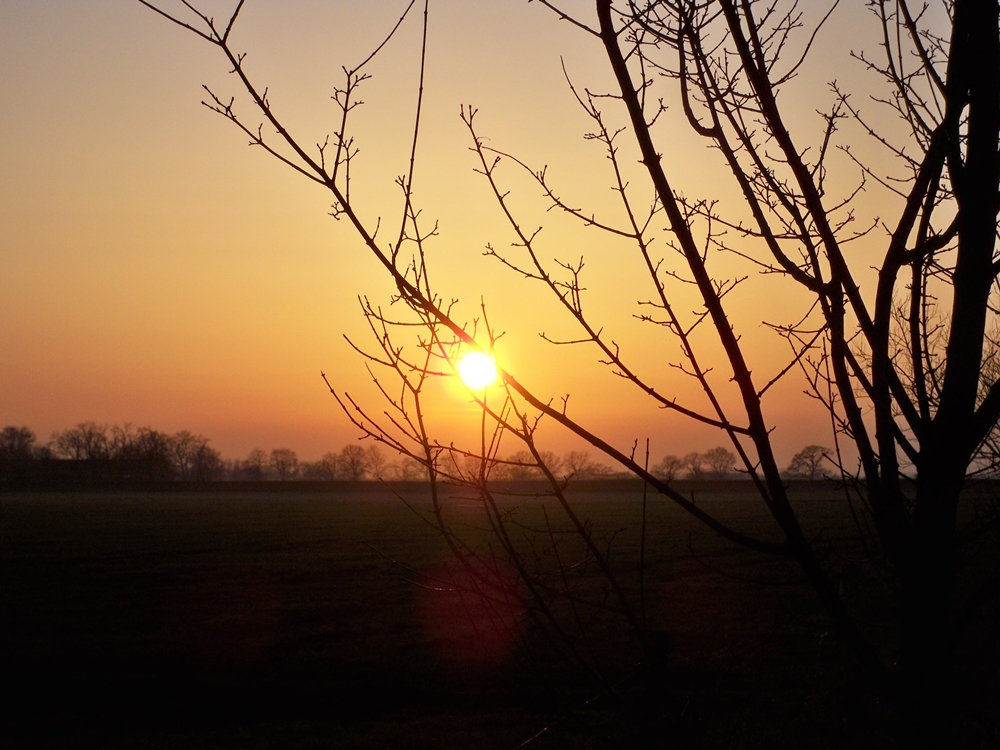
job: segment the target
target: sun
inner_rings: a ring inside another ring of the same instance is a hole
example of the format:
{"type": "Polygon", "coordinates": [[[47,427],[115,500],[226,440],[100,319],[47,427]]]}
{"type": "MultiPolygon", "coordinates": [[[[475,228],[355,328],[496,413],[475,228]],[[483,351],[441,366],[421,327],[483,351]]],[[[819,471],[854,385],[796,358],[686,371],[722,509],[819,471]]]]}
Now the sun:
{"type": "Polygon", "coordinates": [[[496,381],[498,377],[497,366],[491,357],[484,353],[477,351],[470,351],[462,357],[457,366],[459,376],[466,386],[473,390],[482,390],[496,381]]]}

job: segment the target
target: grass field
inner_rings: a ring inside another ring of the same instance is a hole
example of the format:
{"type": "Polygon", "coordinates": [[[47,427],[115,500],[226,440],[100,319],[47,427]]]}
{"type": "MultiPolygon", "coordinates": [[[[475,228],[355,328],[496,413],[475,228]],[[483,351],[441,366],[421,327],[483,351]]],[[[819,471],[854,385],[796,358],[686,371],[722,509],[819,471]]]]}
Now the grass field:
{"type": "MultiPolygon", "coordinates": [[[[415,513],[384,488],[357,486],[340,491],[243,493],[13,493],[0,496],[0,658],[4,682],[16,695],[4,705],[1,747],[216,748],[513,748],[546,728],[528,748],[636,747],[648,724],[637,714],[636,646],[626,639],[620,618],[601,616],[587,624],[590,648],[615,694],[602,693],[599,683],[557,659],[526,615],[515,613],[522,649],[498,647],[470,658],[467,609],[423,575],[450,559],[444,543],[415,513]]],[[[869,723],[863,714],[865,687],[852,674],[826,619],[793,566],[732,547],[698,526],[670,504],[657,500],[648,503],[644,606],[649,629],[664,633],[669,644],[657,689],[656,730],[665,747],[849,747],[869,723]]],[[[597,539],[612,539],[611,560],[629,596],[638,601],[641,488],[627,483],[596,485],[570,493],[578,513],[591,521],[597,539]]],[[[687,488],[703,506],[757,536],[775,535],[764,514],[739,484],[687,488]]],[[[797,501],[810,531],[832,545],[850,536],[850,521],[836,495],[821,487],[802,487],[797,501]]],[[[473,501],[448,498],[447,517],[468,536],[485,544],[482,512],[473,501]]],[[[557,515],[550,500],[510,499],[514,523],[530,529],[557,515]]],[[[417,485],[402,490],[414,509],[428,510],[426,490],[417,485]]],[[[866,620],[879,627],[878,597],[867,597],[866,620]]],[[[832,557],[831,567],[847,569],[851,560],[832,557]]],[[[601,586],[584,571],[580,587],[601,586]]]]}

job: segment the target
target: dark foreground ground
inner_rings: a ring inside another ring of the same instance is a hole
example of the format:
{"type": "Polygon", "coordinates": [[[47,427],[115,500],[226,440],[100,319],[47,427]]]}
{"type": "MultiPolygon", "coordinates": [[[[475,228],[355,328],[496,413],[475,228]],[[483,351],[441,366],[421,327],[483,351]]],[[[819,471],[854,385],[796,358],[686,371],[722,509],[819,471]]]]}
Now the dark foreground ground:
{"type": "MultiPolygon", "coordinates": [[[[316,492],[22,492],[0,495],[0,677],[8,695],[0,709],[0,748],[516,748],[534,736],[529,748],[637,747],[651,735],[661,747],[822,748],[879,746],[877,704],[829,630],[830,626],[794,568],[724,544],[661,501],[648,505],[645,581],[647,622],[665,645],[654,688],[644,691],[636,654],[614,622],[593,621],[589,644],[616,694],[551,656],[525,616],[518,637],[527,652],[496,645],[484,651],[470,650],[468,619],[426,573],[450,558],[440,537],[384,488],[357,486],[316,492]],[[656,710],[644,710],[643,696],[655,695],[656,710]]],[[[631,596],[637,594],[641,493],[636,484],[583,487],[572,498],[601,539],[614,537],[611,556],[631,596]]],[[[831,545],[831,566],[844,571],[845,590],[874,630],[889,616],[865,577],[837,543],[852,531],[838,495],[821,486],[801,487],[797,493],[807,526],[831,545]]],[[[692,486],[699,503],[760,536],[770,528],[744,488],[736,485],[692,486]]],[[[475,536],[482,519],[473,503],[454,497],[448,501],[452,522],[475,536]]],[[[544,517],[541,502],[522,497],[520,519],[528,526],[544,517]]],[[[427,509],[425,489],[413,485],[401,490],[413,507],[427,509]]],[[[962,731],[986,748],[992,728],[980,724],[962,731]]]]}

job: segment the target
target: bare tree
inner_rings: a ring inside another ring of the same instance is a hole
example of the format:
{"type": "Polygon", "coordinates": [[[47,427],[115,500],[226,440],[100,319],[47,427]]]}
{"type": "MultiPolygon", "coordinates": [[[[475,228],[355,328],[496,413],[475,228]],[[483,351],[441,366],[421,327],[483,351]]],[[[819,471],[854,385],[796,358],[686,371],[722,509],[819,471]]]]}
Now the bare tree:
{"type": "Polygon", "coordinates": [[[383,479],[388,478],[389,470],[389,464],[387,459],[377,444],[369,446],[367,450],[368,473],[375,479],[383,479]]]}
{"type": "Polygon", "coordinates": [[[808,445],[798,452],[792,459],[787,469],[788,474],[804,477],[813,480],[823,476],[822,464],[832,452],[830,449],[816,445],[808,445]]]}
{"type": "Polygon", "coordinates": [[[683,457],[682,464],[687,474],[688,478],[694,479],[698,479],[702,477],[704,473],[704,455],[698,452],[690,452],[683,457]]]}
{"type": "Polygon", "coordinates": [[[35,434],[27,427],[6,426],[0,433],[0,461],[23,461],[33,457],[33,446],[36,440],[35,434]]]}
{"type": "Polygon", "coordinates": [[[272,450],[270,454],[269,465],[281,481],[287,481],[297,476],[299,463],[296,453],[290,449],[286,448],[278,448],[272,450]]]}
{"type": "Polygon", "coordinates": [[[114,425],[110,426],[110,435],[108,439],[108,451],[111,458],[119,462],[127,461],[135,449],[135,442],[137,438],[137,434],[130,423],[127,423],[122,426],[114,425]]]}
{"type": "Polygon", "coordinates": [[[131,450],[136,462],[138,476],[143,479],[150,480],[163,480],[170,479],[173,473],[173,468],[171,456],[171,441],[170,437],[149,427],[142,427],[137,430],[131,444],[131,450]]]}
{"type": "Polygon", "coordinates": [[[0,433],[0,479],[15,479],[27,472],[31,463],[36,459],[36,452],[34,448],[36,436],[28,427],[7,426],[0,433]]]}
{"type": "Polygon", "coordinates": [[[423,465],[409,456],[402,454],[394,465],[394,478],[403,481],[418,481],[426,478],[426,471],[423,465]]]}
{"type": "Polygon", "coordinates": [[[669,482],[677,478],[684,467],[684,462],[678,457],[674,455],[666,455],[652,468],[652,473],[660,479],[664,481],[669,482]]]}
{"type": "Polygon", "coordinates": [[[563,473],[567,479],[573,478],[585,480],[598,478],[608,473],[607,467],[594,461],[590,453],[585,451],[571,451],[564,455],[561,464],[563,473]]]}
{"type": "MultiPolygon", "coordinates": [[[[795,3],[778,0],[594,0],[594,14],[572,17],[545,0],[541,3],[590,38],[614,75],[615,90],[598,94],[571,87],[592,128],[587,140],[603,149],[621,218],[605,220],[562,199],[548,172],[491,147],[479,133],[475,110],[462,110],[479,170],[509,225],[514,251],[488,253],[513,272],[549,290],[580,331],[571,343],[593,347],[601,360],[660,407],[721,431],[773,520],[780,542],[749,536],[721,522],[648,470],[648,462],[593,433],[568,407],[530,389],[501,364],[502,402],[479,400],[484,423],[480,445],[465,449],[431,435],[422,415],[422,389],[428,378],[450,374],[463,347],[493,352],[496,338],[485,311],[469,323],[430,284],[424,247],[434,236],[414,202],[419,104],[409,163],[399,183],[403,205],[394,237],[376,242],[376,228],[360,218],[350,198],[350,163],[355,153],[349,127],[368,60],[350,70],[334,97],[343,114],[337,131],[316,149],[291,134],[263,89],[251,80],[231,39],[244,2],[221,25],[199,10],[182,19],[146,0],[139,0],[220,50],[258,113],[245,119],[233,101],[210,91],[205,104],[240,128],[251,141],[330,193],[335,216],[351,223],[362,244],[386,270],[397,290],[392,316],[365,299],[362,304],[376,343],[368,360],[388,375],[377,383],[388,410],[369,410],[346,394],[334,393],[364,433],[424,464],[431,482],[436,518],[441,520],[434,480],[440,475],[477,489],[501,542],[508,537],[486,481],[498,465],[522,467],[544,476],[632,627],[642,629],[602,552],[573,511],[535,441],[539,420],[551,420],[596,449],[722,536],[747,548],[796,562],[845,644],[879,687],[906,707],[907,725],[925,744],[947,745],[956,685],[952,649],[971,611],[990,598],[959,552],[992,536],[998,519],[963,510],[965,477],[1000,418],[1000,380],[982,373],[983,351],[996,311],[996,241],[1000,167],[1000,20],[996,1],[953,0],[934,13],[913,10],[905,0],[875,0],[868,4],[882,43],[876,53],[858,52],[854,58],[882,89],[875,97],[899,125],[885,125],[835,83],[815,129],[788,115],[782,105],[836,2],[809,27],[795,3]],[[796,372],[830,413],[836,464],[859,520],[858,535],[896,598],[895,638],[879,644],[846,607],[817,548],[805,533],[782,481],[768,417],[770,388],[796,372]],[[653,325],[647,345],[680,348],[677,368],[695,379],[705,397],[703,405],[683,403],[636,366],[587,308],[582,260],[546,261],[542,237],[519,220],[503,181],[508,166],[532,178],[550,206],[630,246],[648,278],[636,315],[653,325]],[[725,276],[716,258],[734,255],[766,275],[777,275],[804,300],[801,315],[769,326],[788,343],[788,360],[753,365],[740,333],[759,322],[733,319],[728,295],[751,276],[725,276]],[[726,169],[743,204],[734,208],[683,193],[665,153],[671,139],[659,126],[668,101],[726,169]],[[879,194],[885,208],[879,221],[857,225],[864,191],[879,194]],[[530,460],[498,461],[501,439],[519,441],[530,460]],[[677,301],[679,288],[696,290],[700,307],[690,315],[677,301]],[[704,362],[705,339],[712,338],[723,362],[704,362]],[[629,179],[626,164],[640,161],[646,184],[629,179]],[[420,329],[416,345],[396,341],[420,329]],[[472,462],[448,461],[442,456],[456,452],[472,462]],[[869,143],[886,156],[869,158],[869,143]]],[[[548,600],[511,545],[505,543],[512,565],[543,614],[548,600]]],[[[456,552],[468,553],[442,521],[441,531],[456,552]]]]}
{"type": "Polygon", "coordinates": [[[326,453],[318,461],[312,462],[304,462],[300,463],[300,467],[301,473],[304,479],[319,481],[332,481],[338,478],[337,471],[337,454],[333,453],[326,453]]]}
{"type": "Polygon", "coordinates": [[[523,450],[510,455],[500,464],[494,475],[500,478],[515,481],[527,481],[544,478],[539,463],[530,451],[523,450]]]}
{"type": "Polygon", "coordinates": [[[702,454],[702,461],[707,465],[712,476],[716,478],[721,478],[732,473],[737,461],[736,457],[732,452],[721,446],[717,446],[702,454]]]}
{"type": "Polygon", "coordinates": [[[566,475],[571,476],[578,475],[585,471],[592,461],[591,455],[585,451],[571,451],[566,454],[563,459],[563,464],[566,475]]]}
{"type": "Polygon", "coordinates": [[[192,463],[192,478],[197,481],[213,481],[218,479],[223,475],[224,463],[220,452],[208,445],[208,438],[197,444],[192,463]]]}
{"type": "Polygon", "coordinates": [[[269,461],[268,456],[261,448],[254,448],[249,453],[243,464],[243,469],[249,479],[256,480],[262,480],[267,478],[269,467],[269,461]]]}
{"type": "Polygon", "coordinates": [[[339,462],[337,453],[328,452],[321,457],[320,462],[324,475],[324,479],[333,480],[339,478],[338,469],[339,462]]]}
{"type": "Polygon", "coordinates": [[[201,444],[207,440],[203,437],[195,435],[187,430],[181,430],[170,437],[170,452],[175,471],[181,480],[189,480],[194,478],[194,467],[196,454],[201,444]]]}
{"type": "Polygon", "coordinates": [[[355,481],[363,480],[370,471],[370,455],[364,448],[358,445],[349,444],[343,447],[338,456],[338,476],[344,479],[355,481]]]}
{"type": "Polygon", "coordinates": [[[109,442],[107,426],[91,422],[84,422],[62,432],[53,435],[51,442],[55,453],[60,457],[80,461],[91,461],[106,460],[109,456],[109,442]]]}
{"type": "Polygon", "coordinates": [[[324,468],[321,462],[303,461],[299,461],[299,474],[302,479],[310,481],[322,481],[326,480],[324,468]]]}

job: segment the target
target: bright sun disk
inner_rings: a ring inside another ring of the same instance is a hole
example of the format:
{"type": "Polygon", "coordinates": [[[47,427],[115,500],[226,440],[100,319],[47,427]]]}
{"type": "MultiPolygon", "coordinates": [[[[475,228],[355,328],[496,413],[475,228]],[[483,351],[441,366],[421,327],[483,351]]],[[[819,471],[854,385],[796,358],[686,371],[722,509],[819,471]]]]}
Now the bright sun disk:
{"type": "Polygon", "coordinates": [[[496,365],[492,358],[480,351],[469,351],[460,361],[457,367],[458,373],[463,382],[472,390],[481,390],[492,384],[499,377],[496,365]]]}

